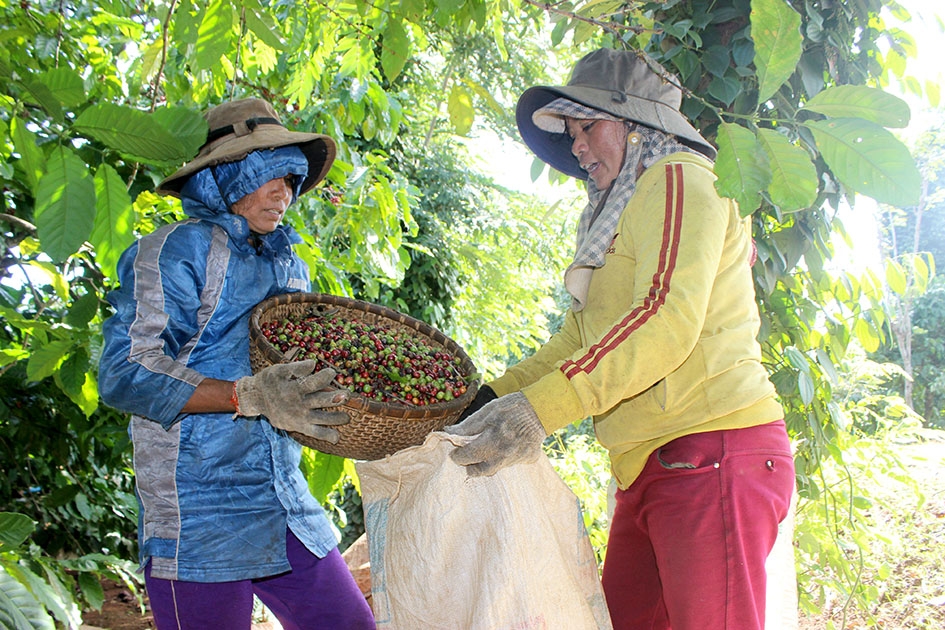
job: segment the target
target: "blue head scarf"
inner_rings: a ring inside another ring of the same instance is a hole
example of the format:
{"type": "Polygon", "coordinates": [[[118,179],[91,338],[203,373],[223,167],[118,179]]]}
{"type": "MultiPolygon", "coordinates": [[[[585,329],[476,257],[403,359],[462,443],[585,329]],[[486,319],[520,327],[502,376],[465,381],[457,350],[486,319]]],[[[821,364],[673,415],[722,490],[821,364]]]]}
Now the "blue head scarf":
{"type": "Polygon", "coordinates": [[[245,196],[252,193],[271,180],[295,175],[292,203],[296,201],[303,181],[308,171],[308,161],[298,146],[290,145],[273,149],[264,149],[253,151],[240,161],[223,163],[205,168],[193,174],[180,190],[182,205],[186,215],[198,218],[209,218],[228,213],[231,206],[245,196]]]}

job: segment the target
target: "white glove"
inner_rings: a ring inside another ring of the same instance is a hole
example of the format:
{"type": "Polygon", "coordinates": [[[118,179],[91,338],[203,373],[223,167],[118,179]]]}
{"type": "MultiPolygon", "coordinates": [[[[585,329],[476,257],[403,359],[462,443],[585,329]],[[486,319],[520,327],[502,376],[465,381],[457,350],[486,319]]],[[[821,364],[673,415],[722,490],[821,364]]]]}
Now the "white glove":
{"type": "Polygon", "coordinates": [[[331,427],[347,424],[351,418],[342,411],[333,412],[322,410],[344,403],[350,394],[343,390],[327,389],[337,374],[331,369],[323,369],[313,374],[316,365],[314,360],[271,365],[254,375],[241,378],[235,384],[237,415],[251,417],[263,415],[272,426],[287,431],[297,432],[332,443],[338,443],[339,432],[331,427]]]}
{"type": "Polygon", "coordinates": [[[459,447],[450,454],[453,461],[466,467],[469,476],[491,476],[503,468],[512,464],[535,461],[541,453],[541,444],[546,436],[544,428],[524,394],[517,392],[493,400],[459,424],[446,427],[444,431],[455,435],[478,436],[466,445],[459,447]]]}

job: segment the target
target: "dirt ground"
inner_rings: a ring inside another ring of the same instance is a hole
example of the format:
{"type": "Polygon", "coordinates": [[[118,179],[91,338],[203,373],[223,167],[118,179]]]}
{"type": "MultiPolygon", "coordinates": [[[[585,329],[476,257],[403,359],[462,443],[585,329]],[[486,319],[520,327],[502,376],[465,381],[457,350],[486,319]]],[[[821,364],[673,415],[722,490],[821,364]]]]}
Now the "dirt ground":
{"type": "MultiPolygon", "coordinates": [[[[932,440],[904,446],[903,457],[926,495],[926,502],[915,522],[920,523],[927,533],[925,537],[930,545],[945,545],[941,534],[945,532],[945,434],[936,431],[932,440]]],[[[143,613],[135,595],[123,585],[107,581],[103,583],[106,600],[101,611],[84,612],[82,630],[153,630],[155,627],[145,600],[143,613]]],[[[878,611],[880,615],[870,623],[856,617],[847,620],[844,630],[858,630],[876,626],[889,630],[909,630],[941,628],[936,619],[945,620],[945,593],[939,593],[925,604],[926,610],[922,615],[933,625],[917,625],[914,620],[895,621],[893,612],[878,611]]],[[[369,576],[365,565],[367,552],[363,547],[356,550],[353,546],[346,555],[356,579],[365,591],[369,594],[369,576]]],[[[830,620],[837,624],[836,611],[826,611],[822,616],[801,616],[799,630],[822,630],[830,620]]],[[[253,630],[270,630],[278,625],[264,621],[254,624],[253,630]]],[[[895,612],[902,614],[900,605],[895,612]]]]}
{"type": "Polygon", "coordinates": [[[101,628],[109,630],[149,630],[155,628],[149,611],[142,612],[138,604],[137,597],[122,584],[118,584],[107,579],[103,584],[105,600],[101,611],[90,611],[83,613],[83,630],[101,628]]]}

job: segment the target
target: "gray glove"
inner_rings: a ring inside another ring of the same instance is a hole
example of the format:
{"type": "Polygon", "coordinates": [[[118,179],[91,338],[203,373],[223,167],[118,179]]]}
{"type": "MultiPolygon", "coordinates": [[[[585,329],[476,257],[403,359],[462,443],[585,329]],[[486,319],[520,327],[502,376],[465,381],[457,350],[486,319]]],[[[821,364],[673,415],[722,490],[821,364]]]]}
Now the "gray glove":
{"type": "Polygon", "coordinates": [[[333,407],[346,401],[350,393],[342,390],[326,389],[336,376],[335,370],[324,369],[313,374],[316,365],[314,359],[297,362],[271,365],[252,376],[240,378],[235,384],[237,415],[250,417],[262,415],[266,417],[272,426],[283,430],[296,432],[336,444],[339,438],[338,431],[332,427],[349,423],[350,419],[345,412],[322,411],[327,407],[333,407]]]}
{"type": "Polygon", "coordinates": [[[517,392],[493,400],[459,424],[446,427],[444,431],[451,434],[468,436],[477,435],[471,442],[454,450],[451,454],[452,461],[466,467],[468,476],[491,476],[508,465],[535,461],[541,453],[541,444],[546,436],[544,428],[524,394],[517,392]]]}

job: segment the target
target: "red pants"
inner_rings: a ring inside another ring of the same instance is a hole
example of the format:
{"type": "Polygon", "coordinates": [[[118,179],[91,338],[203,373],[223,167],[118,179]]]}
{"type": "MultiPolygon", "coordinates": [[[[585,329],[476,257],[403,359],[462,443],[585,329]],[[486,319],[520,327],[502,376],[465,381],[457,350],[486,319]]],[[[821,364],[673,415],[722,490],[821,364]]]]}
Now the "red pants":
{"type": "Polygon", "coordinates": [[[602,577],[604,591],[615,630],[760,630],[764,628],[766,580],[765,561],[777,537],[779,522],[786,516],[795,482],[793,460],[783,420],[765,425],[744,429],[695,434],[674,440],[652,454],[639,478],[626,490],[618,490],[602,577]]]}

